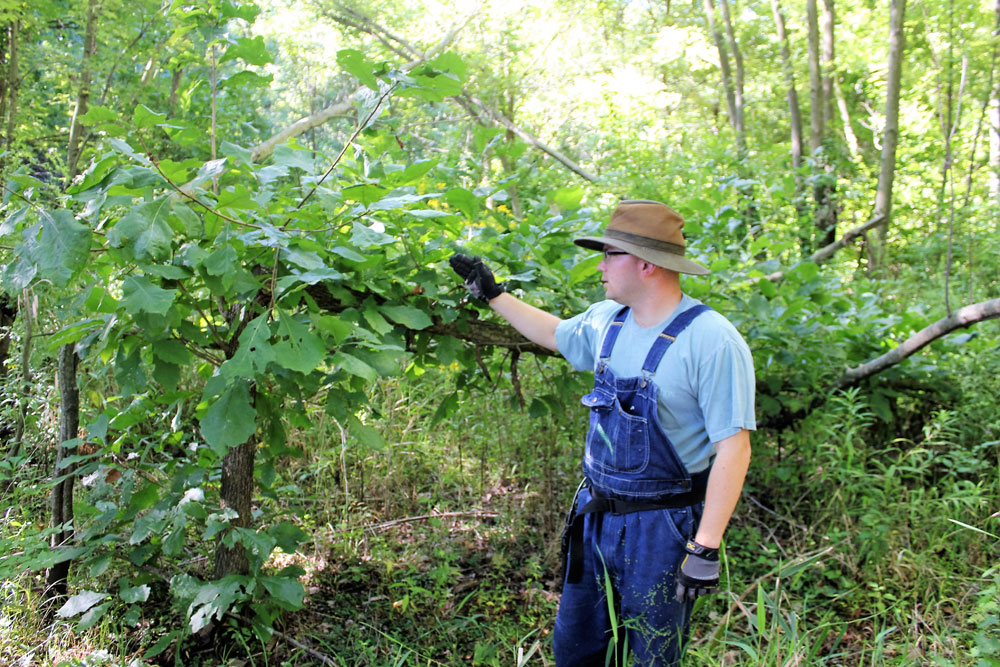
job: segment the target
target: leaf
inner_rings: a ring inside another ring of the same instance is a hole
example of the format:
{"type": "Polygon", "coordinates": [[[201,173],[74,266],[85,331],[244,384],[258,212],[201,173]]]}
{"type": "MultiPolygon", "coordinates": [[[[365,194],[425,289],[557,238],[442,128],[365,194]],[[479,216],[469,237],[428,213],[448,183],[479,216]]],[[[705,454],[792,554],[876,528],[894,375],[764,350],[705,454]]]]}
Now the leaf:
{"type": "Polygon", "coordinates": [[[119,593],[119,597],[123,602],[131,604],[131,603],[144,602],[148,600],[151,590],[149,586],[145,584],[143,585],[121,589],[119,593]]]}
{"type": "Polygon", "coordinates": [[[108,242],[112,247],[124,247],[137,262],[162,262],[169,259],[171,253],[173,232],[168,224],[169,206],[168,196],[133,207],[115,225],[107,234],[108,242]]]}
{"type": "Polygon", "coordinates": [[[274,346],[274,362],[282,366],[303,373],[309,373],[317,367],[326,355],[326,348],[322,340],[310,331],[307,326],[299,322],[283,311],[279,311],[278,334],[286,338],[274,346]]]}
{"type": "Polygon", "coordinates": [[[137,128],[148,128],[165,122],[167,117],[166,114],[155,112],[144,105],[140,104],[135,109],[133,116],[133,121],[137,128]]]}
{"type": "Polygon", "coordinates": [[[366,61],[362,52],[354,49],[344,49],[337,52],[336,56],[337,62],[343,69],[358,78],[362,84],[376,91],[379,89],[378,81],[373,74],[373,66],[366,61]]]}
{"type": "Polygon", "coordinates": [[[86,630],[93,626],[97,621],[101,619],[111,606],[111,602],[108,601],[87,611],[77,624],[76,629],[81,632],[86,630]]]}
{"type": "Polygon", "coordinates": [[[117,121],[118,117],[116,113],[107,107],[99,106],[91,106],[86,113],[78,118],[79,122],[86,126],[96,125],[98,123],[113,122],[117,121]]]}
{"type": "Polygon", "coordinates": [[[131,275],[125,278],[122,285],[123,297],[119,304],[130,314],[136,314],[142,312],[164,315],[168,312],[176,297],[177,290],[168,290],[153,284],[147,277],[131,275]]]}
{"type": "Polygon", "coordinates": [[[272,62],[273,58],[267,48],[264,40],[262,36],[257,36],[252,38],[238,38],[235,44],[229,46],[219,62],[221,64],[239,58],[252,65],[258,66],[262,66],[272,62]]]}
{"type": "Polygon", "coordinates": [[[230,378],[240,377],[250,379],[264,372],[268,364],[276,359],[274,347],[270,344],[271,333],[268,315],[265,313],[252,320],[240,335],[238,348],[233,357],[220,367],[220,372],[230,378]]]}
{"type": "Polygon", "coordinates": [[[40,250],[37,258],[39,273],[61,287],[66,285],[77,272],[84,267],[89,259],[91,232],[87,226],[77,221],[72,212],[63,208],[42,216],[40,250]]]}
{"type": "Polygon", "coordinates": [[[372,184],[358,184],[360,185],[351,186],[343,189],[341,193],[344,199],[348,201],[356,201],[362,203],[366,208],[372,204],[380,200],[386,193],[386,189],[380,186],[372,184]]]}
{"type": "Polygon", "coordinates": [[[232,385],[212,403],[200,421],[201,433],[212,450],[221,456],[225,454],[229,448],[242,444],[248,440],[256,430],[256,411],[251,404],[246,382],[238,381],[232,385]]]}
{"type": "Polygon", "coordinates": [[[560,209],[574,209],[579,208],[585,192],[582,188],[577,187],[573,188],[563,188],[556,191],[549,197],[560,209]]]}
{"type": "Polygon", "coordinates": [[[478,198],[471,192],[462,188],[451,188],[445,194],[445,199],[448,204],[464,213],[467,218],[471,219],[475,217],[475,210],[478,205],[478,198]]]}
{"type": "Polygon", "coordinates": [[[424,312],[417,308],[409,306],[381,306],[381,312],[397,323],[402,325],[409,329],[416,330],[420,330],[431,326],[432,322],[431,318],[424,312]]]}
{"type": "Polygon", "coordinates": [[[106,593],[90,591],[82,591],[68,599],[60,609],[55,613],[62,618],[69,618],[75,616],[88,610],[100,601],[106,598],[109,595],[106,593]]]}
{"type": "Polygon", "coordinates": [[[270,527],[268,531],[275,540],[277,545],[286,553],[290,554],[295,552],[299,545],[304,542],[309,538],[309,534],[289,521],[283,521],[270,527]]]}
{"type": "Polygon", "coordinates": [[[377,230],[355,221],[352,230],[351,243],[357,247],[363,249],[396,243],[394,238],[377,230]]]}
{"type": "Polygon", "coordinates": [[[378,376],[376,370],[364,362],[339,350],[332,357],[331,363],[341,367],[349,373],[361,377],[370,382],[374,382],[378,376]]]}
{"type": "Polygon", "coordinates": [[[265,588],[278,605],[287,610],[296,610],[303,608],[304,589],[300,581],[296,578],[272,576],[262,576],[257,579],[265,588]]]}

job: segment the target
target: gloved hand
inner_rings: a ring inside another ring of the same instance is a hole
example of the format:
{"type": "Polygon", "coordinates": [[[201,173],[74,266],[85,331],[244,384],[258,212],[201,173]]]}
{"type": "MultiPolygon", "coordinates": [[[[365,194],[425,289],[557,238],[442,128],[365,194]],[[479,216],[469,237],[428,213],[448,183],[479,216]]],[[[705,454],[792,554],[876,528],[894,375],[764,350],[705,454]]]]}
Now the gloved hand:
{"type": "Polygon", "coordinates": [[[472,257],[462,254],[456,254],[448,260],[452,268],[463,280],[466,287],[474,297],[487,302],[505,292],[503,287],[497,284],[492,272],[482,261],[478,256],[472,257]]]}
{"type": "Polygon", "coordinates": [[[698,596],[711,592],[718,587],[720,569],[719,550],[702,546],[690,539],[685,546],[686,555],[679,568],[676,579],[677,583],[676,598],[678,602],[694,601],[698,596]]]}

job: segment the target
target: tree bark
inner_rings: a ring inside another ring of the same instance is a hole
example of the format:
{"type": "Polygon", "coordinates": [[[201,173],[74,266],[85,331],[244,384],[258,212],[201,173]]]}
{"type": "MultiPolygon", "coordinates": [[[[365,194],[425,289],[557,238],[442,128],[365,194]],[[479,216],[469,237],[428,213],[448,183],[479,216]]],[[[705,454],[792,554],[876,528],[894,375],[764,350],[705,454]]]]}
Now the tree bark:
{"type": "Polygon", "coordinates": [[[874,218],[880,218],[880,224],[875,227],[869,243],[869,274],[878,275],[885,267],[888,255],[887,246],[888,229],[891,223],[893,183],[895,170],[895,163],[899,132],[899,109],[902,63],[905,41],[904,28],[906,0],[890,0],[889,46],[885,120],[885,125],[879,177],[875,201],[874,218]]]}
{"type": "MultiPolygon", "coordinates": [[[[234,510],[239,515],[229,522],[230,528],[249,528],[252,524],[252,500],[254,488],[254,463],[257,445],[257,436],[252,436],[248,441],[238,446],[231,448],[223,458],[220,494],[221,508],[234,510]]],[[[215,555],[214,575],[217,579],[232,574],[245,574],[249,572],[249,563],[244,544],[238,543],[231,548],[223,544],[221,535],[215,555]]]]}
{"type": "Polygon", "coordinates": [[[703,0],[703,4],[709,32],[716,46],[718,52],[721,77],[722,84],[726,101],[729,121],[735,132],[737,125],[736,120],[737,116],[734,85],[733,85],[727,48],[721,34],[716,25],[713,0],[703,0]]]}
{"type": "Polygon", "coordinates": [[[84,47],[80,64],[78,95],[71,120],[67,158],[67,184],[77,175],[79,159],[82,152],[82,140],[85,129],[79,119],[87,113],[91,92],[92,64],[97,52],[97,28],[98,20],[101,9],[99,0],[91,0],[88,4],[87,17],[84,40],[84,47]]]}
{"type": "MultiPolygon", "coordinates": [[[[5,123],[4,151],[10,151],[13,145],[18,108],[18,101],[21,78],[19,71],[19,45],[20,19],[14,19],[8,26],[8,55],[6,79],[5,117],[0,117],[0,123],[5,123]]],[[[4,171],[6,163],[6,156],[0,158],[0,172],[4,171]]]]}
{"type": "Polygon", "coordinates": [[[844,373],[835,385],[835,390],[851,386],[892,366],[899,363],[932,342],[959,328],[966,328],[975,323],[1000,317],[1000,298],[962,307],[911,336],[891,351],[844,373]]]}
{"type": "Polygon", "coordinates": [[[810,150],[814,157],[821,147],[823,139],[824,102],[823,95],[819,40],[818,17],[816,0],[807,0],[807,19],[810,107],[810,150]]]}
{"type": "Polygon", "coordinates": [[[739,158],[745,158],[747,151],[745,128],[744,99],[744,77],[743,58],[736,39],[729,11],[728,0],[720,0],[724,24],[726,31],[728,46],[733,56],[735,72],[733,92],[734,110],[735,114],[733,122],[739,158]]]}
{"type": "MultiPolygon", "coordinates": [[[[996,86],[991,92],[992,96],[991,108],[989,115],[989,166],[990,170],[989,179],[989,192],[991,201],[995,204],[1000,203],[1000,86],[996,86]]],[[[996,0],[995,9],[996,27],[994,31],[994,41],[1000,37],[1000,0],[996,0]]]]}
{"type": "Polygon", "coordinates": [[[801,172],[803,140],[802,129],[802,117],[795,82],[794,67],[792,63],[785,21],[779,0],[771,0],[772,13],[775,21],[778,39],[781,46],[782,67],[786,88],[786,94],[789,110],[791,133],[791,152],[792,164],[795,174],[797,210],[801,216],[804,212],[801,203],[804,186],[803,176],[801,172]]]}
{"type": "MultiPolygon", "coordinates": [[[[50,498],[51,525],[56,530],[50,537],[50,545],[53,549],[67,546],[73,539],[74,529],[66,526],[74,521],[73,502],[73,490],[75,478],[73,466],[61,467],[61,463],[69,455],[65,443],[77,437],[79,426],[79,390],[77,382],[78,357],[73,343],[60,347],[58,360],[57,383],[60,395],[59,410],[59,442],[57,446],[56,463],[53,478],[65,477],[54,485],[50,498]]],[[[70,560],[64,560],[46,570],[46,598],[66,596],[70,560]]]]}

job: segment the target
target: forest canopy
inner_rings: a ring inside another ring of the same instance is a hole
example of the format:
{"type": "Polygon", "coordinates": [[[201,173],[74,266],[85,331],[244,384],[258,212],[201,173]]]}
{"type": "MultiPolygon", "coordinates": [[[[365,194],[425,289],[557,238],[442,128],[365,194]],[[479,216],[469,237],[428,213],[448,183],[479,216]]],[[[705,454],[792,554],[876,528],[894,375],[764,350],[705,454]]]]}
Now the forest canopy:
{"type": "Polygon", "coordinates": [[[684,291],[726,315],[748,341],[756,366],[758,428],[748,485],[729,534],[723,591],[696,609],[692,661],[732,664],[1000,664],[996,627],[1000,589],[1000,327],[1000,79],[996,73],[1000,4],[954,0],[857,0],[534,1],[0,0],[0,427],[5,439],[0,471],[1,663],[106,664],[406,664],[546,664],[559,577],[560,517],[575,488],[586,416],[576,407],[588,381],[470,298],[447,264],[455,252],[482,256],[518,297],[565,318],[603,298],[595,256],[571,240],[600,230],[620,199],[663,200],[684,216],[688,250],[712,275],[683,278],[684,291]]]}

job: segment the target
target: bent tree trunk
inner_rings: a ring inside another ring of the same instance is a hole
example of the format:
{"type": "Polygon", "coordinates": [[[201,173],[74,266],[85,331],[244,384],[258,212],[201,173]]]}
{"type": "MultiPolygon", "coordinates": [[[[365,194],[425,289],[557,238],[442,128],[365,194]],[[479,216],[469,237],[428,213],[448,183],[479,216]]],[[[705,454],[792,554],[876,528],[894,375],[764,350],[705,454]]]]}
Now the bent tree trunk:
{"type": "MultiPolygon", "coordinates": [[[[68,545],[73,537],[73,489],[75,478],[72,466],[62,467],[63,460],[68,456],[66,443],[76,438],[79,427],[79,389],[77,383],[77,369],[79,359],[72,343],[59,348],[57,382],[60,394],[59,442],[57,449],[55,469],[53,475],[55,479],[63,478],[54,485],[50,499],[51,524],[55,531],[50,537],[50,546],[55,549],[68,545]]],[[[70,561],[67,559],[55,564],[46,571],[46,597],[51,598],[66,595],[70,561]]]]}

